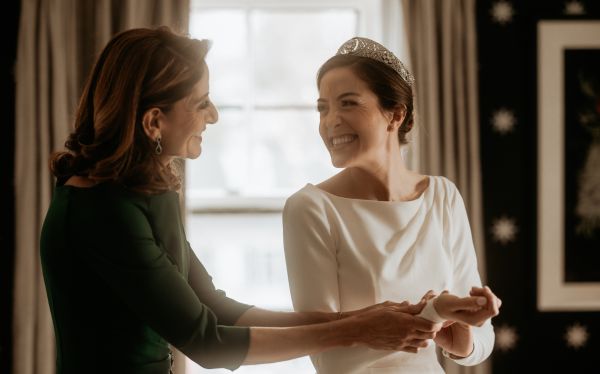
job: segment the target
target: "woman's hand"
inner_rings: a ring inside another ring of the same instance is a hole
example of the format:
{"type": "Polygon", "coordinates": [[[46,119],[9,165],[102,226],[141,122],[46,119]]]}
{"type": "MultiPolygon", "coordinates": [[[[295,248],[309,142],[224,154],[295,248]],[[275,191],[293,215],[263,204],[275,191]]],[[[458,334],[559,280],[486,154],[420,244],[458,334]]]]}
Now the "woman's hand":
{"type": "Polygon", "coordinates": [[[462,298],[452,295],[445,291],[434,300],[434,306],[438,314],[445,319],[464,323],[473,326],[481,326],[486,320],[499,314],[499,308],[501,304],[501,300],[497,298],[487,286],[482,288],[478,287],[473,287],[470,292],[471,296],[462,298]]]}
{"type": "MultiPolygon", "coordinates": [[[[419,308],[416,304],[412,309],[402,308],[411,305],[406,301],[399,303],[387,301],[380,303],[376,304],[360,309],[352,311],[340,312],[339,314],[339,318],[343,318],[355,316],[366,312],[380,309],[391,308],[400,308],[404,311],[410,313],[410,310],[415,310],[419,308]]],[[[417,312],[412,314],[419,313],[417,312]]]]}
{"type": "Polygon", "coordinates": [[[419,348],[428,347],[428,340],[435,338],[437,332],[441,328],[441,324],[437,324],[415,316],[421,311],[424,305],[423,303],[416,304],[385,302],[361,310],[353,317],[357,319],[358,335],[357,341],[373,349],[393,350],[417,353],[419,348]]]}
{"type": "MultiPolygon", "coordinates": [[[[307,355],[316,354],[335,347],[363,345],[374,349],[402,351],[416,353],[419,349],[428,345],[427,341],[434,338],[441,325],[414,316],[422,311],[424,304],[410,305],[403,303],[385,302],[345,314],[347,318],[332,320],[331,313],[320,313],[313,324],[285,327],[250,327],[250,344],[244,364],[256,364],[281,361],[307,355]]],[[[284,326],[295,320],[303,321],[307,319],[305,314],[295,317],[288,315],[280,316],[278,323],[284,326]]],[[[246,321],[256,320],[256,311],[249,315],[246,321]]],[[[264,319],[263,312],[258,320],[264,319]]]]}
{"type": "Polygon", "coordinates": [[[470,330],[470,326],[461,322],[457,322],[441,329],[436,335],[434,342],[440,347],[453,356],[453,358],[463,358],[468,356],[471,354],[473,347],[473,336],[470,330]]]}

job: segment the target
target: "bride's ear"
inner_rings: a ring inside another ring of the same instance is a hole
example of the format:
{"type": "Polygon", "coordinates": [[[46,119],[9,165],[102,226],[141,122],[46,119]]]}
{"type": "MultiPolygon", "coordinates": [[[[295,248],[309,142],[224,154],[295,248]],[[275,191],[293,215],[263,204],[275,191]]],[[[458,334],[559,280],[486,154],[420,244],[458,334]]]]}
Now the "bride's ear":
{"type": "Polygon", "coordinates": [[[407,113],[407,109],[405,105],[402,105],[390,112],[389,113],[389,117],[388,119],[389,123],[387,129],[391,132],[396,132],[403,123],[407,113]]]}

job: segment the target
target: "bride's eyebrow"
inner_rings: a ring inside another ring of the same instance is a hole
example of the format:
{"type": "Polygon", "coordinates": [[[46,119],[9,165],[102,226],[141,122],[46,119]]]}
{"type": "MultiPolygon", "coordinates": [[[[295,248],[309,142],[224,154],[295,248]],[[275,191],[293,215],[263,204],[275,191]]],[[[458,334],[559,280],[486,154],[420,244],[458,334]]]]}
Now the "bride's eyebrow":
{"type": "MultiPolygon", "coordinates": [[[[339,95],[338,94],[337,100],[340,100],[346,97],[351,96],[360,96],[360,94],[355,92],[346,92],[339,95]]],[[[321,98],[320,98],[316,101],[319,102],[325,102],[328,100],[321,98]]]]}

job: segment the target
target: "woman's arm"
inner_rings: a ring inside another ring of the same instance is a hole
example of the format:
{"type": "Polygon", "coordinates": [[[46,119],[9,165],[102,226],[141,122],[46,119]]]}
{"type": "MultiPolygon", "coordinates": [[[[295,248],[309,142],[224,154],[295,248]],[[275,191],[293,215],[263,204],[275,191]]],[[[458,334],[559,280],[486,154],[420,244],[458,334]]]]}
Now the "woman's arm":
{"type": "Polygon", "coordinates": [[[274,327],[286,327],[308,325],[335,321],[360,314],[368,311],[386,306],[395,306],[396,310],[415,315],[419,313],[424,305],[424,302],[416,305],[412,305],[405,301],[401,303],[396,303],[388,301],[358,310],[342,312],[296,312],[274,311],[264,309],[256,307],[252,307],[242,314],[235,324],[237,326],[274,327]]]}
{"type": "MultiPolygon", "coordinates": [[[[244,364],[256,364],[280,361],[307,355],[319,353],[334,347],[345,346],[363,345],[374,349],[395,350],[416,353],[419,348],[426,347],[428,339],[433,339],[440,325],[414,316],[413,314],[421,309],[422,305],[407,305],[386,302],[366,309],[349,317],[331,322],[317,323],[310,325],[291,327],[250,327],[250,347],[244,364]]],[[[292,316],[296,313],[288,313],[286,317],[292,316]]],[[[299,318],[303,313],[298,313],[299,318]]]]}
{"type": "Polygon", "coordinates": [[[102,280],[114,293],[115,300],[120,300],[130,313],[195,362],[207,368],[225,367],[234,370],[244,361],[249,346],[250,332],[248,328],[223,326],[210,308],[203,304],[167,254],[157,243],[144,206],[127,200],[97,199],[94,214],[87,217],[76,217],[78,237],[72,239],[83,243],[75,255],[94,277],[102,280]]]}
{"type": "Polygon", "coordinates": [[[252,306],[239,302],[228,297],[224,291],[215,288],[212,278],[199,260],[189,244],[187,242],[189,257],[189,268],[188,283],[200,301],[208,307],[217,316],[219,325],[233,326],[243,313],[252,308],[252,306]]]}
{"type": "Polygon", "coordinates": [[[329,312],[288,312],[267,310],[256,307],[252,307],[242,314],[235,324],[237,326],[270,327],[288,327],[306,325],[310,325],[320,323],[331,322],[342,318],[341,313],[329,312]]]}

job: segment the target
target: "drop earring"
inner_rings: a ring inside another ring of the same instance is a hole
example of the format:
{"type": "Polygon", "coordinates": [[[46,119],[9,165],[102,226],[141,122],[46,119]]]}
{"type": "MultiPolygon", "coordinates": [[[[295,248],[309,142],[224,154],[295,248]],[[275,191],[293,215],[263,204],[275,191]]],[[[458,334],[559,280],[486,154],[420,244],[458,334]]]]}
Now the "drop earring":
{"type": "Polygon", "coordinates": [[[156,143],[155,152],[158,156],[159,155],[162,153],[161,139],[161,137],[160,135],[156,138],[155,143],[156,143]]]}

